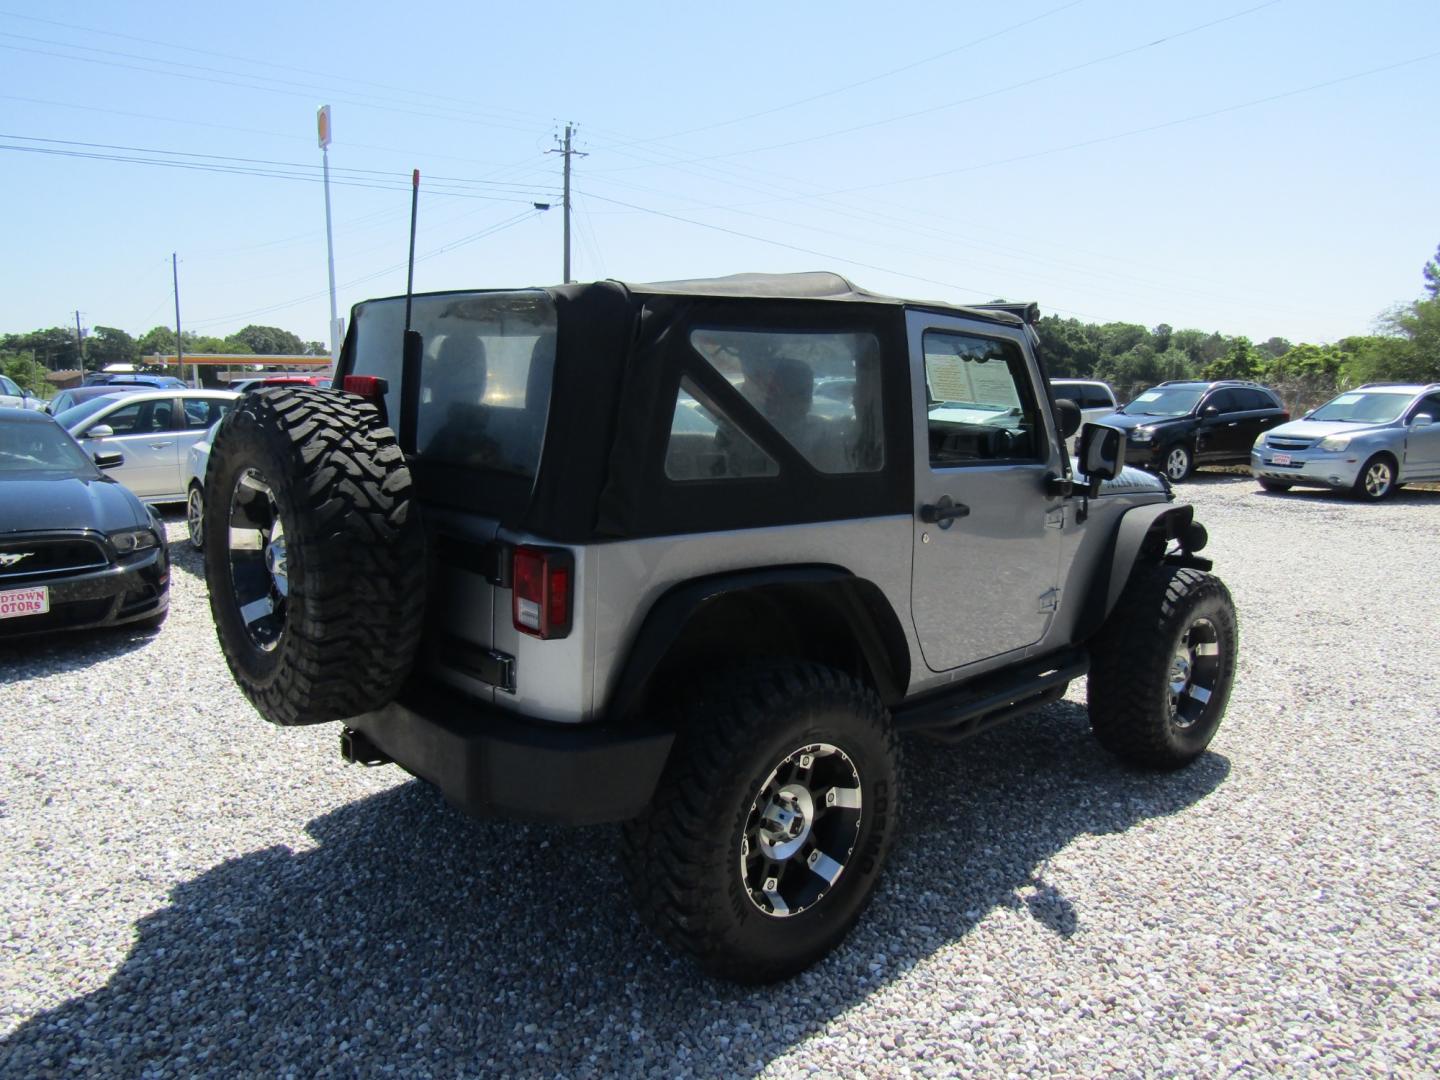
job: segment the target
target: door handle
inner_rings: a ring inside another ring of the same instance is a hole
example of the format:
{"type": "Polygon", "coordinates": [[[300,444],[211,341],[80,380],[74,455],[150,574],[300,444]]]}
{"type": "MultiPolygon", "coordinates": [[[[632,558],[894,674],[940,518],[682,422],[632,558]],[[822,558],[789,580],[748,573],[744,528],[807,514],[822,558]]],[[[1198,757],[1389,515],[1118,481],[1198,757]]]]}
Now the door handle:
{"type": "Polygon", "coordinates": [[[954,519],[968,516],[971,510],[966,504],[954,502],[949,496],[943,496],[934,504],[922,504],[919,510],[919,516],[922,523],[939,525],[942,529],[949,528],[954,519]]]}
{"type": "Polygon", "coordinates": [[[157,449],[163,449],[170,445],[169,443],[165,442],[159,443],[153,443],[149,444],[150,448],[157,449]]]}

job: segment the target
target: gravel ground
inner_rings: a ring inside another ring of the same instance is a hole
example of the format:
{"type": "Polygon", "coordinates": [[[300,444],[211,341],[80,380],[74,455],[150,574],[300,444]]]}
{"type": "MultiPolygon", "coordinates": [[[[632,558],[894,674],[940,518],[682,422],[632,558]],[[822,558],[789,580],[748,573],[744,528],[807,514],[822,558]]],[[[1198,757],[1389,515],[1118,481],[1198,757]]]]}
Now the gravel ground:
{"type": "Polygon", "coordinates": [[[243,703],[218,653],[197,558],[182,544],[178,515],[169,524],[177,558],[171,618],[160,632],[78,636],[0,649],[0,1065],[3,1076],[657,1075],[1434,1075],[1440,1056],[1440,743],[1435,558],[1440,491],[1406,491],[1376,507],[1317,493],[1265,495],[1246,477],[1204,474],[1181,489],[1212,532],[1211,552],[1240,606],[1242,656],[1228,717],[1209,753],[1181,774],[1147,775],[1117,766],[1088,737],[1081,685],[1065,701],[953,750],[912,744],[901,840],[875,904],[845,946],[818,967],[783,986],[748,991],[710,981],[654,944],[629,913],[618,879],[613,828],[561,829],[467,820],[398,770],[345,767],[336,755],[336,727],[272,730],[243,703]]]}

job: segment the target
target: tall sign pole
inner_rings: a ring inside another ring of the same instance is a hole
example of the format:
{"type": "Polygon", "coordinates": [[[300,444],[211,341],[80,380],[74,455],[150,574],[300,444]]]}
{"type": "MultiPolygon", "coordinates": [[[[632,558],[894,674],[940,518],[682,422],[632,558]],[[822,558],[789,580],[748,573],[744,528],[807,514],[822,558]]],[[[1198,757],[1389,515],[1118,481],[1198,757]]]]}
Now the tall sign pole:
{"type": "MultiPolygon", "coordinates": [[[[178,255],[172,252],[172,276],[174,287],[176,330],[176,358],[177,373],[183,378],[183,345],[181,335],[180,306],[178,290],[178,255]]],[[[198,380],[198,368],[195,374],[198,380]]]]}
{"type": "Polygon", "coordinates": [[[322,150],[327,247],[330,311],[330,347],[332,363],[338,362],[341,332],[337,311],[330,189],[330,177],[328,165],[328,147],[331,141],[331,107],[325,104],[317,111],[317,123],[318,143],[322,150]]]}

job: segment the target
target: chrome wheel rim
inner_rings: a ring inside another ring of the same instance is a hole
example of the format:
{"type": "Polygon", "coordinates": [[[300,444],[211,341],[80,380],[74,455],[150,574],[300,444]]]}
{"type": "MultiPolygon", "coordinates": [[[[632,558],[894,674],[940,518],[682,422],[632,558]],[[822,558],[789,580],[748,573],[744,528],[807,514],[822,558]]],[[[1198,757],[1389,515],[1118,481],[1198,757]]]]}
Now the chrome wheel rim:
{"type": "Polygon", "coordinates": [[[833,744],[815,743],[799,747],[783,758],[767,777],[750,805],[740,845],[739,870],[748,898],[761,913],[780,918],[795,916],[819,902],[839,882],[855,852],[860,832],[863,799],[860,774],[850,756],[833,744]]]}
{"type": "Polygon", "coordinates": [[[1171,480],[1182,480],[1188,471],[1188,454],[1182,447],[1171,450],[1166,463],[1166,473],[1171,480]]]}
{"type": "Polygon", "coordinates": [[[1175,728],[1183,730],[1193,727],[1205,717],[1220,679],[1222,657],[1218,631],[1210,620],[1201,618],[1192,623],[1180,636],[1166,675],[1166,689],[1170,722],[1175,728]]]}
{"type": "Polygon", "coordinates": [[[1393,479],[1390,467],[1385,461],[1375,461],[1367,467],[1364,477],[1364,485],[1366,493],[1372,498],[1381,498],[1388,492],[1393,479]]]}
{"type": "Polygon", "coordinates": [[[237,479],[230,503],[228,520],[229,562],[232,587],[243,626],[252,643],[263,651],[271,651],[277,646],[285,626],[289,591],[288,562],[284,529],[273,491],[257,469],[248,469],[237,479]]]}
{"type": "Polygon", "coordinates": [[[203,496],[197,488],[191,488],[187,500],[187,526],[190,543],[195,549],[201,549],[203,542],[203,496]]]}

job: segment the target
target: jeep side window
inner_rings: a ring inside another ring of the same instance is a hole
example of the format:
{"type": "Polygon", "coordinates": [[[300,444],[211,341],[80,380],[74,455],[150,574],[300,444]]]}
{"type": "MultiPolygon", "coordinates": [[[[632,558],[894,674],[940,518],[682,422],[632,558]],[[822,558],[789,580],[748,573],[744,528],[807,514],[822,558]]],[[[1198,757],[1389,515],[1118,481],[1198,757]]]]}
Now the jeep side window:
{"type": "Polygon", "coordinates": [[[666,452],[665,471],[667,478],[678,481],[775,476],[780,471],[775,461],[750,439],[688,378],[682,378],[672,419],[672,429],[666,452]]]}
{"type": "Polygon", "coordinates": [[[942,467],[988,464],[999,461],[1034,461],[1039,459],[1042,427],[1022,352],[1015,342],[947,331],[926,330],[923,340],[929,408],[929,441],[931,466],[942,467]]]}
{"type": "MultiPolygon", "coordinates": [[[[717,373],[724,377],[813,468],[829,475],[880,471],[884,463],[881,415],[879,344],[873,334],[790,330],[759,330],[698,327],[691,332],[690,345],[717,373]]],[[[764,475],[742,459],[748,451],[732,449],[738,429],[707,401],[700,402],[718,418],[716,439],[725,453],[742,458],[738,472],[732,464],[721,474],[732,476],[764,475]]],[[[697,396],[687,380],[677,406],[676,418],[686,393],[697,396]]],[[[672,428],[672,443],[679,432],[672,428]]]]}

